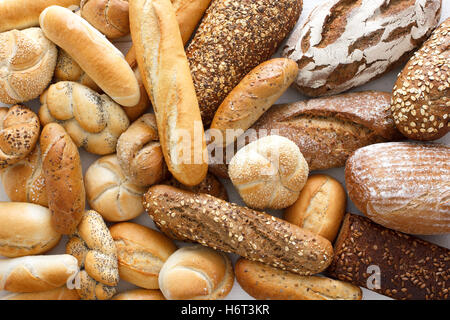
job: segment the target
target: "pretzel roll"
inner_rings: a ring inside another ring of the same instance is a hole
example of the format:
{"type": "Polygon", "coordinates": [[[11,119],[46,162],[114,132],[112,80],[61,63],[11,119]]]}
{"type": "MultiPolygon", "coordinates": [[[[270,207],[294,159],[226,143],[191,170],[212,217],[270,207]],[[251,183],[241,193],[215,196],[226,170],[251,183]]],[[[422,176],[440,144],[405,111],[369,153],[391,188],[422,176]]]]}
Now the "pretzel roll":
{"type": "Polygon", "coordinates": [[[159,287],[166,299],[171,300],[215,300],[225,298],[231,290],[234,282],[234,274],[231,262],[227,255],[209,248],[199,245],[181,248],[171,255],[162,267],[159,277],[159,287]]]}
{"type": "Polygon", "coordinates": [[[84,212],[84,213],[81,221],[75,233],[71,235],[70,239],[66,245],[66,253],[70,254],[77,258],[80,269],[80,289],[76,289],[82,299],[91,300],[96,299],[103,300],[111,298],[116,292],[116,287],[119,281],[119,276],[117,258],[117,251],[114,242],[108,229],[100,214],[92,210],[84,212]]]}
{"type": "Polygon", "coordinates": [[[307,163],[296,144],[290,140],[284,137],[272,135],[260,139],[249,144],[238,151],[231,161],[229,167],[229,173],[231,180],[246,204],[250,207],[258,209],[270,208],[271,209],[280,209],[285,208],[293,204],[298,198],[300,192],[306,182],[309,172],[307,163]]]}
{"type": "Polygon", "coordinates": [[[117,158],[122,169],[131,182],[139,186],[149,186],[159,182],[166,178],[168,173],[159,141],[156,119],[154,114],[145,114],[133,123],[120,137],[117,144],[117,158]]]}
{"type": "Polygon", "coordinates": [[[73,82],[64,81],[51,85],[49,88],[41,97],[41,107],[39,111],[39,117],[43,125],[53,122],[57,122],[63,126],[78,147],[83,147],[89,152],[96,154],[102,155],[114,153],[116,149],[116,144],[120,134],[126,130],[129,125],[129,121],[123,109],[106,95],[101,95],[83,85],[73,82]]]}
{"type": "Polygon", "coordinates": [[[0,168],[3,168],[11,164],[16,163],[32,152],[38,140],[40,131],[40,125],[38,117],[33,111],[22,105],[16,105],[10,108],[4,107],[0,108],[0,168]]]}
{"type": "Polygon", "coordinates": [[[142,203],[142,197],[147,188],[140,187],[130,182],[120,167],[116,155],[109,155],[101,158],[94,162],[88,169],[85,175],[85,184],[88,202],[91,207],[103,216],[106,221],[125,221],[133,219],[140,215],[144,210],[142,203]]]}

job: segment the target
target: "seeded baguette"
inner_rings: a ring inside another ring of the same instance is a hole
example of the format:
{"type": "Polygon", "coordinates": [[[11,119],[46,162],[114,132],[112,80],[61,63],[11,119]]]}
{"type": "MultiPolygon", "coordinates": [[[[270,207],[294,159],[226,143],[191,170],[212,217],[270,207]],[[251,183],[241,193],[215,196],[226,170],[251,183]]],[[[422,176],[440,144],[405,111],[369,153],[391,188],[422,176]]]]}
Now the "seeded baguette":
{"type": "Polygon", "coordinates": [[[287,222],[267,214],[233,204],[206,194],[195,194],[168,186],[152,186],[144,196],[144,207],[159,229],[167,235],[178,240],[198,242],[203,245],[226,252],[238,254],[250,260],[257,261],[302,275],[309,275],[321,272],[329,265],[333,252],[331,243],[324,238],[287,222]]]}
{"type": "Polygon", "coordinates": [[[436,299],[449,300],[449,290],[450,250],[425,241],[381,226],[364,217],[348,213],[345,217],[341,230],[334,247],[335,253],[332,263],[326,272],[329,276],[367,288],[369,284],[376,285],[369,277],[375,273],[368,268],[376,266],[380,268],[380,288],[372,290],[395,299],[408,300],[429,300],[436,299]]]}

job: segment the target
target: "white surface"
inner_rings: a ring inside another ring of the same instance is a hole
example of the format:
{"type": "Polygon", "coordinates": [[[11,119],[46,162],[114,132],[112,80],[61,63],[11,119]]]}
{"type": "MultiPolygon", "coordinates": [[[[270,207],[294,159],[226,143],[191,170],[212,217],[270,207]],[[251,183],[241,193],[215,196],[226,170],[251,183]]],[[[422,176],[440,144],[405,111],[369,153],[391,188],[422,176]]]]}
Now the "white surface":
{"type": "MultiPolygon", "coordinates": [[[[393,71],[379,79],[356,89],[355,91],[370,90],[391,91],[397,75],[401,69],[393,71]]],[[[284,103],[297,101],[307,99],[292,88],[283,95],[277,103],[284,103]]],[[[326,0],[303,0],[304,6],[302,14],[298,23],[303,23],[311,10],[314,6],[326,0]]],[[[239,284],[236,281],[233,289],[226,299],[253,299],[240,288],[239,284]]],[[[450,248],[450,235],[445,235],[441,236],[433,236],[421,237],[431,242],[450,248]]],[[[83,173],[85,173],[90,164],[96,160],[98,156],[88,153],[80,148],[80,154],[82,159],[83,173]]],[[[243,206],[243,203],[229,181],[224,181],[231,201],[243,206]]],[[[337,168],[324,171],[323,172],[332,176],[345,185],[343,168],[337,168]]],[[[132,222],[135,222],[156,229],[153,223],[147,214],[144,213],[132,222]]],[[[364,299],[372,299],[376,300],[388,298],[363,288],[364,299]]],[[[443,0],[442,14],[441,21],[450,16],[450,0],[443,0]]],[[[63,238],[57,247],[47,254],[54,254],[63,253],[67,238],[63,238]]],[[[115,44],[125,53],[129,46],[129,38],[125,38],[115,44]]],[[[119,291],[135,288],[132,284],[122,281],[119,283],[119,291]]],[[[37,112],[39,108],[39,104],[38,99],[25,104],[37,112]]],[[[2,185],[0,185],[0,201],[9,201],[8,197],[6,196],[2,185]]],[[[360,213],[348,199],[347,212],[360,213]]],[[[450,144],[450,134],[438,141],[446,144],[450,144]]],[[[270,212],[279,217],[279,212],[270,212]]],[[[176,243],[180,246],[188,245],[190,244],[176,243]]],[[[233,261],[237,260],[237,256],[232,256],[233,261]]],[[[0,297],[6,293],[0,291],[0,297]]]]}

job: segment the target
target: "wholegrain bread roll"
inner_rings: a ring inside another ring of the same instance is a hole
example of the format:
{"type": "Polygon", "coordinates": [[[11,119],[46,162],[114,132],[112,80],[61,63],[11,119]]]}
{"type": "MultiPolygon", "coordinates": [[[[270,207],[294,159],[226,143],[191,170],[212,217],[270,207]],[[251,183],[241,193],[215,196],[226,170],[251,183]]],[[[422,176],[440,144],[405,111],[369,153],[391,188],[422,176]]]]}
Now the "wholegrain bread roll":
{"type": "Polygon", "coordinates": [[[76,290],[68,289],[66,285],[58,288],[45,291],[26,293],[20,293],[10,294],[0,298],[0,300],[81,300],[76,290]]]}
{"type": "Polygon", "coordinates": [[[135,290],[131,290],[124,292],[120,293],[114,296],[111,300],[166,300],[160,290],[142,289],[133,289],[135,290]]]}

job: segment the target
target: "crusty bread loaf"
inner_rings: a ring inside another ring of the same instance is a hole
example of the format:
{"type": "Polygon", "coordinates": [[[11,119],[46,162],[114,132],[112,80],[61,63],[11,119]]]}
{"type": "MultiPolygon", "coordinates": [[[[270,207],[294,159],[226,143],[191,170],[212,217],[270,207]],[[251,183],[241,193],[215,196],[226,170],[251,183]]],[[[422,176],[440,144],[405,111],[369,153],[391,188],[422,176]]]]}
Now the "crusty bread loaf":
{"type": "Polygon", "coordinates": [[[71,255],[64,254],[62,255],[52,255],[30,256],[22,257],[11,259],[0,259],[0,290],[5,290],[13,292],[35,292],[51,290],[65,285],[68,280],[72,280],[78,272],[77,260],[71,255]]]}
{"type": "Polygon", "coordinates": [[[116,292],[116,287],[119,281],[119,277],[117,257],[117,250],[110,233],[101,215],[94,211],[90,210],[85,212],[77,229],[70,237],[66,245],[66,253],[73,255],[77,260],[81,270],[80,275],[80,288],[76,288],[78,293],[82,299],[87,300],[100,299],[98,300],[110,299],[116,292]]]}
{"type": "Polygon", "coordinates": [[[23,159],[33,151],[39,138],[40,129],[40,125],[38,117],[33,111],[26,107],[21,105],[15,105],[10,108],[4,107],[0,107],[0,168],[3,168],[11,164],[14,164],[23,159]]]}
{"type": "Polygon", "coordinates": [[[130,4],[130,13],[131,33],[136,52],[136,56],[145,87],[150,97],[155,112],[160,141],[165,160],[169,170],[177,180],[186,185],[191,186],[198,184],[205,178],[207,171],[207,152],[202,123],[196,95],[173,6],[169,0],[156,0],[152,1],[134,0],[130,4]]]}
{"type": "Polygon", "coordinates": [[[240,258],[235,265],[235,270],[236,278],[242,289],[256,299],[263,300],[362,300],[362,292],[360,288],[348,283],[320,276],[303,276],[277,269],[261,263],[240,258]]]}
{"type": "Polygon", "coordinates": [[[335,255],[332,263],[326,272],[329,276],[364,287],[395,299],[408,300],[446,300],[450,299],[449,290],[450,250],[431,243],[381,226],[372,222],[368,219],[358,215],[346,214],[342,227],[335,244],[335,255]]]}
{"type": "Polygon", "coordinates": [[[50,6],[43,11],[40,16],[40,25],[46,36],[52,41],[68,53],[104,92],[111,98],[118,103],[124,106],[133,106],[138,103],[140,96],[139,87],[135,76],[132,70],[125,60],[123,54],[113,45],[97,30],[93,27],[85,20],[76,14],[65,8],[57,6],[50,6]]]}
{"type": "Polygon", "coordinates": [[[133,219],[143,213],[144,209],[142,205],[142,196],[148,188],[140,187],[130,182],[120,167],[116,155],[109,155],[98,159],[87,169],[85,176],[85,181],[86,193],[89,205],[95,210],[102,215],[105,220],[110,221],[125,221],[133,219]]]}
{"type": "Polygon", "coordinates": [[[171,255],[164,264],[159,275],[159,286],[165,298],[169,300],[216,300],[225,298],[232,289],[234,282],[234,274],[232,265],[229,257],[225,254],[200,245],[185,247],[179,249],[171,255]]]}
{"type": "Polygon", "coordinates": [[[53,5],[57,5],[67,7],[77,6],[80,4],[80,0],[2,0],[0,3],[0,15],[2,18],[0,22],[0,32],[2,32],[14,29],[23,29],[40,25],[39,24],[39,17],[41,12],[47,7],[53,5]]]}
{"type": "Polygon", "coordinates": [[[19,103],[31,100],[39,96],[45,89],[51,81],[56,64],[57,54],[56,46],[44,36],[44,34],[40,28],[30,28],[23,30],[13,30],[6,32],[0,34],[0,63],[2,67],[0,71],[0,102],[7,104],[19,103]]]}
{"type": "Polygon", "coordinates": [[[124,222],[113,225],[110,229],[111,234],[116,246],[118,253],[118,261],[120,278],[142,288],[151,289],[159,289],[158,278],[161,268],[172,253],[176,252],[177,248],[173,241],[161,233],[157,231],[135,223],[124,222]]]}
{"type": "Polygon", "coordinates": [[[0,202],[0,256],[11,257],[9,258],[30,255],[41,254],[48,251],[57,245],[62,236],[53,229],[51,221],[51,214],[47,208],[34,204],[18,202],[0,202]]]}
{"type": "Polygon", "coordinates": [[[438,22],[440,17],[442,0],[412,0],[396,1],[374,0],[329,0],[316,6],[304,23],[298,25],[289,38],[283,52],[283,56],[295,60],[298,64],[300,69],[296,83],[297,88],[304,94],[313,97],[337,94],[366,83],[373,79],[381,76],[407,60],[412,53],[429,35],[438,22]]]}
{"type": "Polygon", "coordinates": [[[275,58],[262,63],[247,74],[241,81],[228,95],[220,105],[215,114],[210,128],[213,135],[213,141],[217,144],[225,146],[233,142],[237,138],[237,134],[241,134],[257,121],[260,116],[272,106],[289,87],[296,78],[298,71],[298,66],[293,60],[282,58],[275,58]]]}
{"type": "Polygon", "coordinates": [[[77,148],[63,127],[56,123],[52,123],[45,126],[42,132],[40,139],[43,172],[47,194],[49,208],[52,214],[52,223],[55,230],[60,233],[65,234],[71,234],[76,228],[82,217],[85,207],[85,190],[83,180],[80,156],[77,148]]]}
{"type": "Polygon", "coordinates": [[[345,170],[345,177],[347,189],[350,198],[359,210],[372,220],[388,228],[411,234],[445,234],[450,232],[450,146],[434,144],[419,144],[404,142],[393,142],[373,145],[359,149],[348,159],[345,170]]]}
{"type": "Polygon", "coordinates": [[[89,152],[101,155],[109,154],[115,152],[118,138],[129,126],[129,121],[121,106],[114,102],[107,95],[101,95],[85,86],[78,83],[65,81],[51,85],[40,97],[41,106],[39,113],[40,122],[44,125],[51,123],[56,122],[62,125],[78,147],[83,147],[89,152]]]}
{"type": "Polygon", "coordinates": [[[346,208],[346,192],[342,185],[336,180],[330,176],[321,174],[316,174],[309,177],[301,191],[297,201],[291,206],[284,211],[284,219],[302,228],[304,228],[324,237],[333,242],[337,236],[346,208]]]}
{"type": "Polygon", "coordinates": [[[304,158],[296,144],[287,138],[275,135],[270,135],[253,142],[239,150],[232,159],[229,166],[229,177],[247,206],[258,209],[280,209],[285,208],[291,205],[297,200],[300,193],[307,180],[309,172],[308,166],[304,158]]]}
{"type": "Polygon", "coordinates": [[[398,130],[409,138],[419,140],[437,140],[448,133],[450,129],[449,121],[450,109],[450,84],[448,80],[450,73],[450,50],[449,46],[450,40],[450,18],[447,18],[433,33],[430,37],[408,62],[399,76],[393,89],[392,104],[391,110],[398,130]]]}
{"type": "Polygon", "coordinates": [[[135,290],[131,290],[124,292],[120,293],[114,296],[111,300],[165,300],[165,299],[160,290],[142,289],[133,289],[135,290]]]}
{"type": "Polygon", "coordinates": [[[195,194],[168,186],[159,185],[150,187],[149,191],[144,195],[144,207],[158,227],[166,234],[173,238],[184,241],[194,241],[221,251],[238,254],[248,259],[261,262],[302,275],[308,275],[321,272],[329,265],[333,251],[330,242],[324,238],[268,214],[256,211],[245,207],[241,207],[206,194],[195,194]]]}
{"type": "Polygon", "coordinates": [[[301,13],[302,0],[261,0],[256,3],[252,1],[231,1],[213,0],[207,10],[195,34],[186,51],[192,74],[204,125],[209,126],[216,110],[229,93],[254,67],[267,60],[275,53],[278,47],[295,25],[301,13]]]}
{"type": "Polygon", "coordinates": [[[3,184],[4,191],[10,200],[16,202],[29,202],[48,207],[48,200],[42,166],[42,157],[39,144],[37,144],[34,150],[25,158],[14,164],[8,166],[0,171],[0,178],[3,184]]]}
{"type": "Polygon", "coordinates": [[[4,297],[0,298],[0,300],[81,300],[76,290],[70,289],[64,286],[57,288],[46,291],[27,293],[16,293],[7,295],[4,297]]]}

